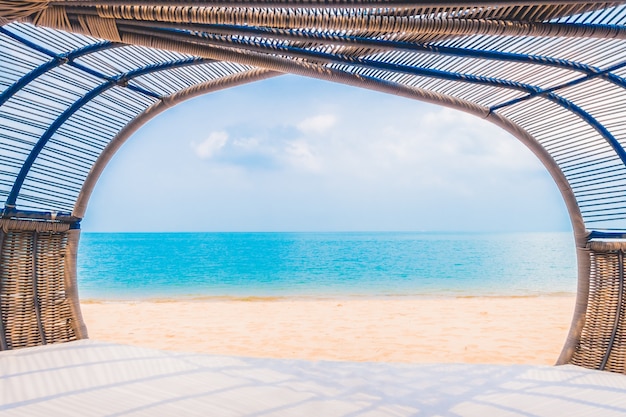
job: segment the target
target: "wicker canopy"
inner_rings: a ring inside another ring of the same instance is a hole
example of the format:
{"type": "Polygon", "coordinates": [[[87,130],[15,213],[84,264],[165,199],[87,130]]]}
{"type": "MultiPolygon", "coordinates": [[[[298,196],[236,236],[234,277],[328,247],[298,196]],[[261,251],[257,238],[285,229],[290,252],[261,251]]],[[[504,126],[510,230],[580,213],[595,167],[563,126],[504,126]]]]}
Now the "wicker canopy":
{"type": "Polygon", "coordinates": [[[571,218],[578,253],[579,281],[577,305],[570,334],[558,362],[626,373],[626,332],[623,255],[626,221],[626,2],[539,1],[283,0],[31,0],[0,0],[0,198],[3,202],[0,278],[0,349],[86,338],[75,287],[79,226],[95,183],[112,156],[132,133],[158,113],[190,97],[287,73],[296,74],[371,89],[455,108],[488,120],[516,136],[540,159],[559,187],[571,218]]]}

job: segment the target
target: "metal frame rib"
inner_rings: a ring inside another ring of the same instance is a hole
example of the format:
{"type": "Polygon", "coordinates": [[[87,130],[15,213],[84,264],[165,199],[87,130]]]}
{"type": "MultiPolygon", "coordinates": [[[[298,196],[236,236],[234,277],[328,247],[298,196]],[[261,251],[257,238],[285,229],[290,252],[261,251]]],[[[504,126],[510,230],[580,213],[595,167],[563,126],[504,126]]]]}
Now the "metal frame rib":
{"type": "MultiPolygon", "coordinates": [[[[30,72],[26,74],[16,82],[3,91],[0,95],[0,106],[16,94],[27,85],[34,80],[55,68],[68,63],[78,58],[89,54],[116,47],[121,45],[106,41],[102,41],[72,51],[64,54],[53,54],[53,58],[49,61],[37,67],[30,72]]],[[[0,27],[0,32],[9,36],[25,44],[26,40],[16,35],[10,31],[0,27]]],[[[46,49],[47,54],[51,54],[46,49]]]]}

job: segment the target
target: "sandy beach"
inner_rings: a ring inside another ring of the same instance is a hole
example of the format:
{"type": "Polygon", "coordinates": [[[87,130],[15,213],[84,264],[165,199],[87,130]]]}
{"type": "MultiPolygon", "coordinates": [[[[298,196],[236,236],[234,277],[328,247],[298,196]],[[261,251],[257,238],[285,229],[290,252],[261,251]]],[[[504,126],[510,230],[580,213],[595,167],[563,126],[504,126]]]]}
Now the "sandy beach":
{"type": "Polygon", "coordinates": [[[87,300],[82,302],[83,315],[92,339],[170,350],[261,357],[294,358],[317,360],[382,361],[391,362],[436,362],[554,364],[568,332],[574,306],[574,296],[543,296],[539,297],[473,297],[426,299],[381,298],[373,299],[306,299],[225,298],[122,301],[87,300]]]}

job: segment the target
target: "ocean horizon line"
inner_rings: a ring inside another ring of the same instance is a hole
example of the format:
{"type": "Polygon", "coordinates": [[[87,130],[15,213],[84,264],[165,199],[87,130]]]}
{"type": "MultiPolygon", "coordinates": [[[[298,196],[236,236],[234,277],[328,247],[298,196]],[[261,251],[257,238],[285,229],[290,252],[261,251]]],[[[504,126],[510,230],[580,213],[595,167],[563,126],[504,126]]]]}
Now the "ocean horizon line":
{"type": "Polygon", "coordinates": [[[385,234],[440,234],[444,235],[465,234],[535,234],[553,233],[558,234],[573,233],[573,230],[536,231],[510,230],[512,231],[502,230],[407,230],[248,230],[229,230],[195,231],[186,230],[174,231],[101,231],[81,230],[82,234],[199,234],[203,233],[210,234],[266,234],[270,233],[283,234],[332,234],[336,233],[341,234],[372,234],[376,233],[385,234]]]}

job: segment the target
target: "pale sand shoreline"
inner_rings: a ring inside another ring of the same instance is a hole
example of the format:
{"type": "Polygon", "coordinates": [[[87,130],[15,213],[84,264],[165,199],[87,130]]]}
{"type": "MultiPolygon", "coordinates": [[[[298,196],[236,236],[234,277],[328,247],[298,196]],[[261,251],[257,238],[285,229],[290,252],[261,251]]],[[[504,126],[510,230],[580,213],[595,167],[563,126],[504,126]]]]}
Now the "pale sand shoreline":
{"type": "Polygon", "coordinates": [[[575,296],[559,296],[530,297],[469,297],[426,299],[382,298],[365,299],[353,298],[297,298],[293,299],[241,298],[174,299],[131,301],[108,301],[86,300],[81,304],[84,318],[92,339],[170,350],[244,356],[328,360],[404,362],[448,362],[552,365],[557,359],[566,337],[574,308],[575,296]]]}

